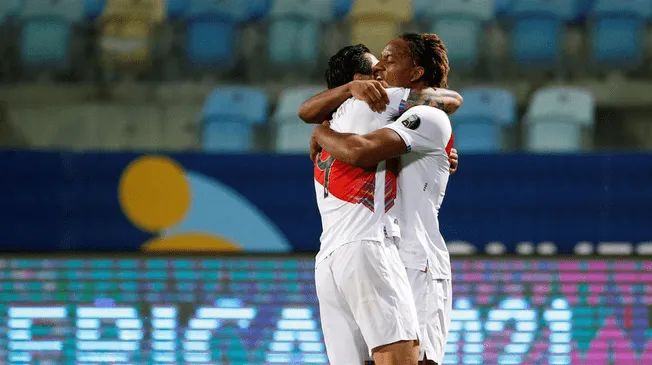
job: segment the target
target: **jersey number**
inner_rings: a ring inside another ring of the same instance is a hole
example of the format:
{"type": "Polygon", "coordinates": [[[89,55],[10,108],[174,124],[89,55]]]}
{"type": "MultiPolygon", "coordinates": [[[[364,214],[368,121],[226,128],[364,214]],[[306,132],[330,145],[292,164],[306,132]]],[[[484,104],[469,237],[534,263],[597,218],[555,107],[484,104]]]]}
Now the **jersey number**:
{"type": "Polygon", "coordinates": [[[329,191],[328,191],[330,172],[332,166],[335,160],[333,156],[329,156],[326,160],[321,160],[321,151],[317,157],[317,166],[320,171],[324,171],[324,184],[323,182],[324,190],[324,198],[327,198],[329,195],[329,191]]]}

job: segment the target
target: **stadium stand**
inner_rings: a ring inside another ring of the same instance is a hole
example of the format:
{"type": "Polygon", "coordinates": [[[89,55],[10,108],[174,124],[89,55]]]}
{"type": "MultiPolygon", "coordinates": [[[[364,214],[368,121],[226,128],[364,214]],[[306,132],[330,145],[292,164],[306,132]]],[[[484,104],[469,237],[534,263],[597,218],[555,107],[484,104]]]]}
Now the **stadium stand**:
{"type": "Polygon", "coordinates": [[[584,131],[595,124],[595,104],[592,96],[585,90],[574,88],[556,87],[538,90],[533,97],[528,109],[525,120],[527,124],[527,148],[533,151],[544,152],[567,152],[580,151],[583,147],[584,131]]]}
{"type": "Polygon", "coordinates": [[[204,151],[215,152],[246,152],[253,149],[254,135],[254,128],[265,123],[267,119],[268,105],[267,97],[263,90],[257,88],[237,87],[220,87],[212,92],[207,98],[201,115],[202,131],[202,146],[204,151]]]}
{"type": "Polygon", "coordinates": [[[298,118],[297,112],[301,104],[314,95],[325,90],[321,87],[302,87],[300,88],[292,88],[284,90],[280,95],[278,104],[272,120],[276,128],[276,133],[275,150],[282,153],[305,152],[309,150],[309,140],[315,126],[306,124],[298,118]]]}
{"type": "Polygon", "coordinates": [[[591,14],[592,18],[591,34],[592,38],[592,57],[599,67],[604,68],[633,69],[641,66],[643,59],[643,45],[647,22],[652,15],[652,2],[644,0],[631,0],[627,1],[609,0],[598,0],[591,14]]]}
{"type": "Polygon", "coordinates": [[[156,26],[165,18],[165,4],[163,0],[107,0],[106,6],[101,16],[102,28],[102,46],[104,62],[110,67],[114,65],[132,68],[141,68],[150,64],[152,47],[150,43],[154,40],[156,26]]]}
{"type": "Polygon", "coordinates": [[[428,1],[414,2],[414,15],[426,24],[427,31],[438,34],[444,43],[450,45],[448,52],[451,67],[460,67],[471,68],[477,65],[483,37],[484,24],[495,18],[496,8],[495,0],[448,1],[443,0],[434,2],[428,1]]]}
{"type": "Polygon", "coordinates": [[[454,114],[452,118],[455,137],[455,146],[462,153],[496,153],[508,145],[504,142],[503,129],[512,128],[516,123],[516,100],[509,90],[493,88],[473,88],[465,89],[460,92],[464,99],[464,107],[454,114]]]}
{"type": "MultiPolygon", "coordinates": [[[[516,104],[524,111],[536,90],[558,85],[577,85],[593,95],[597,107],[623,110],[618,116],[624,126],[619,133],[639,136],[648,133],[644,116],[636,111],[652,102],[649,67],[652,44],[647,28],[652,17],[652,3],[645,0],[479,0],[457,1],[308,0],[220,0],[87,0],[81,1],[9,0],[0,2],[0,54],[3,60],[0,70],[0,84],[17,83],[18,87],[4,92],[10,116],[34,106],[33,99],[48,100],[54,94],[59,103],[95,105],[93,90],[104,98],[115,98],[158,109],[160,133],[152,139],[141,139],[154,127],[117,123],[106,135],[135,133],[121,143],[94,137],[72,147],[79,148],[109,146],[113,148],[162,147],[177,150],[212,148],[212,128],[197,116],[210,90],[222,85],[254,84],[263,90],[273,113],[281,92],[289,87],[297,90],[322,81],[322,70],[327,57],[345,44],[363,42],[378,53],[389,39],[405,30],[437,32],[447,45],[451,62],[450,87],[467,92],[481,86],[511,93],[516,104]],[[159,96],[172,88],[190,92],[169,104],[159,96]],[[81,91],[64,89],[52,79],[83,84],[81,91]],[[531,78],[530,71],[554,71],[554,78],[531,78]],[[32,84],[40,75],[48,75],[44,84],[32,84]],[[129,72],[136,69],[149,83],[129,72]],[[101,81],[121,80],[122,86],[101,81]],[[173,115],[180,120],[177,125],[171,120],[173,115]]],[[[468,124],[464,113],[475,113],[471,98],[455,118],[461,122],[455,127],[460,149],[470,151],[510,150],[515,147],[540,149],[549,127],[524,119],[483,125],[487,133],[480,126],[468,124]]],[[[289,143],[294,128],[271,117],[273,127],[263,124],[256,127],[261,132],[244,150],[272,148],[306,150],[304,142],[289,143]]],[[[608,129],[602,121],[616,118],[599,111],[595,118],[596,144],[620,145],[615,136],[602,138],[608,129]]],[[[64,145],[57,133],[45,139],[44,146],[64,145]]],[[[579,148],[570,132],[563,148],[579,148]]],[[[30,122],[14,126],[29,137],[30,122]]],[[[95,125],[99,123],[86,116],[75,119],[95,125]]],[[[638,138],[640,146],[650,145],[646,138],[638,138]]],[[[298,124],[306,133],[311,127],[298,124]]]]}
{"type": "Polygon", "coordinates": [[[76,0],[63,0],[55,2],[43,0],[24,0],[20,11],[21,31],[20,53],[23,66],[28,69],[68,69],[71,65],[71,41],[74,25],[81,20],[84,14],[83,3],[76,0]]]}
{"type": "Polygon", "coordinates": [[[354,44],[363,43],[369,47],[372,52],[377,53],[381,52],[388,40],[399,34],[401,25],[411,20],[413,16],[411,2],[406,0],[385,1],[381,0],[358,0],[354,2],[351,12],[352,29],[351,42],[354,44]]]}
{"type": "Polygon", "coordinates": [[[313,72],[317,64],[321,49],[322,24],[329,21],[333,18],[333,5],[331,1],[319,0],[307,0],[303,1],[291,0],[275,0],[272,4],[272,8],[270,12],[271,23],[268,32],[268,50],[270,75],[279,75],[273,70],[279,67],[286,72],[298,73],[313,72]]]}

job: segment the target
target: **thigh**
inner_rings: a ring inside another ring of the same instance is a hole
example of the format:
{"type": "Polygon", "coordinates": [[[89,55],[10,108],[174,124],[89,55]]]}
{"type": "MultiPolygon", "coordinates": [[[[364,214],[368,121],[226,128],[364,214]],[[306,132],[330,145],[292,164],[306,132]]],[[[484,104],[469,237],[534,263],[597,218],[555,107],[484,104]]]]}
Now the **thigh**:
{"type": "Polygon", "coordinates": [[[434,360],[441,365],[444,356],[448,333],[450,326],[452,307],[452,296],[451,283],[450,279],[436,279],[432,281],[432,293],[430,296],[428,310],[428,320],[426,325],[427,331],[427,337],[430,342],[430,346],[433,350],[432,354],[428,352],[428,359],[434,360]]]}
{"type": "Polygon", "coordinates": [[[364,241],[348,244],[347,250],[342,250],[333,262],[333,269],[335,280],[347,302],[369,349],[401,341],[417,340],[419,331],[416,311],[406,272],[395,245],[384,242],[364,241]]]}
{"type": "Polygon", "coordinates": [[[330,364],[334,365],[361,364],[370,357],[364,339],[347,303],[342,296],[334,280],[329,260],[327,259],[319,264],[315,271],[315,282],[320,311],[321,326],[328,357],[330,364]]]}
{"type": "Polygon", "coordinates": [[[431,277],[428,273],[418,269],[406,268],[406,273],[410,284],[417,313],[419,324],[420,346],[419,359],[423,359],[425,354],[427,353],[429,357],[433,356],[433,351],[431,343],[429,339],[426,324],[428,320],[428,308],[429,304],[432,299],[430,293],[433,289],[433,286],[431,277]]]}

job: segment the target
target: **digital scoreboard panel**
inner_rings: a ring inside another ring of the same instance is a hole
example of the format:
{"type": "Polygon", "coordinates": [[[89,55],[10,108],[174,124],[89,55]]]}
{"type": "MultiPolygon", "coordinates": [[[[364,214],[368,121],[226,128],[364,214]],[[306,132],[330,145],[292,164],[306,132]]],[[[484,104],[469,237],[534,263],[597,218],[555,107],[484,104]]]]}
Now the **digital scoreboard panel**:
{"type": "MultiPolygon", "coordinates": [[[[0,258],[0,364],[79,365],[131,364],[148,365],[206,364],[236,365],[297,364],[326,364],[327,360],[320,330],[319,310],[314,285],[314,260],[299,258],[122,258],[108,259],[80,258],[42,259],[0,258]]],[[[650,326],[652,295],[652,262],[639,260],[578,260],[488,259],[453,260],[454,311],[444,364],[517,364],[652,365],[652,332],[650,326]]]]}

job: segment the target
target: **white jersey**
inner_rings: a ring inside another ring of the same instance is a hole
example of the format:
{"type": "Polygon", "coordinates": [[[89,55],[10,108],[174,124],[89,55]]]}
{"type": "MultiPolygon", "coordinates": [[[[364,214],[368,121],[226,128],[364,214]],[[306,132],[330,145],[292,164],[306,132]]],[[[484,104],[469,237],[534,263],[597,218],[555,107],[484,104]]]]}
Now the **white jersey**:
{"type": "Polygon", "coordinates": [[[427,106],[417,106],[410,109],[395,122],[385,127],[394,130],[404,141],[410,153],[401,156],[402,168],[399,175],[399,191],[398,196],[401,202],[400,223],[402,228],[399,252],[406,267],[419,270],[431,270],[433,277],[437,279],[451,279],[450,257],[444,240],[439,230],[438,213],[443,200],[450,173],[449,154],[453,144],[453,137],[451,123],[446,113],[438,109],[427,106]]]}
{"type": "MultiPolygon", "coordinates": [[[[317,157],[314,168],[316,198],[322,221],[322,231],[320,250],[316,258],[316,265],[342,245],[354,241],[369,240],[383,242],[386,230],[393,236],[399,236],[398,229],[389,224],[395,222],[391,215],[384,215],[395,206],[397,190],[396,178],[400,161],[380,163],[376,168],[365,169],[348,165],[334,159],[326,151],[322,151],[317,157]],[[396,167],[390,170],[391,164],[396,167]]],[[[333,115],[330,128],[342,133],[368,134],[398,119],[410,89],[400,88],[389,88],[387,91],[390,101],[384,113],[374,113],[365,102],[351,98],[341,105],[333,115]]]]}

